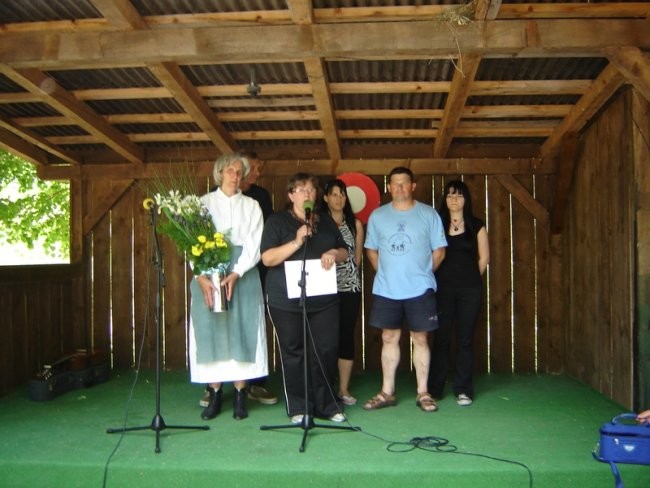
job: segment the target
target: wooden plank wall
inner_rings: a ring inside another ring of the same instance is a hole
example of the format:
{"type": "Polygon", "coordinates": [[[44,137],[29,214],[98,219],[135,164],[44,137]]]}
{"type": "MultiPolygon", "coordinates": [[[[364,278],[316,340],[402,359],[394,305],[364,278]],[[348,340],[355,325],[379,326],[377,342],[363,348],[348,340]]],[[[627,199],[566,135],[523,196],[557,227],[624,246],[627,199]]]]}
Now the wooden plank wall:
{"type": "MultiPolygon", "coordinates": [[[[472,191],[476,214],[488,224],[492,258],[486,282],[486,299],[476,338],[476,365],[478,371],[531,373],[545,368],[538,361],[538,323],[546,321],[545,310],[539,306],[535,291],[546,286],[546,273],[540,271],[545,266],[546,246],[546,229],[540,229],[531,215],[499,182],[496,176],[470,175],[418,175],[416,198],[428,204],[439,204],[445,182],[453,178],[464,178],[472,191]]],[[[143,190],[134,184],[106,216],[94,228],[89,238],[90,250],[86,263],[92,277],[90,304],[91,341],[95,347],[111,350],[115,368],[133,367],[143,335],[145,335],[143,366],[153,366],[155,357],[155,302],[157,283],[155,268],[152,264],[153,250],[149,214],[142,208],[143,190]]],[[[165,275],[163,333],[163,359],[165,368],[186,368],[188,286],[189,273],[186,265],[177,255],[172,244],[162,237],[165,275]]],[[[374,329],[364,326],[364,319],[359,317],[356,367],[377,371],[380,367],[381,336],[374,329]]],[[[546,206],[549,199],[549,176],[518,177],[519,183],[535,194],[539,202],[546,206]]],[[[286,201],[284,191],[287,177],[266,175],[259,182],[271,192],[276,209],[282,209],[286,201]]],[[[101,201],[101,196],[110,192],[113,183],[96,180],[86,185],[84,192],[85,203],[91,210],[93,201],[101,201]]],[[[373,272],[366,261],[364,267],[364,306],[367,313],[370,309],[373,272]]],[[[409,368],[410,351],[408,341],[402,341],[402,369],[409,368]]],[[[389,201],[389,195],[384,193],[384,177],[374,176],[384,202],[389,201]]],[[[274,369],[279,366],[273,347],[270,353],[274,369]]],[[[207,188],[210,182],[201,180],[198,187],[207,188]]],[[[321,184],[331,176],[323,175],[321,184]]]]}
{"type": "Polygon", "coordinates": [[[636,269],[635,296],[636,300],[635,321],[635,335],[637,339],[637,357],[635,363],[635,403],[632,407],[636,410],[646,409],[650,402],[650,163],[650,142],[648,138],[650,131],[650,100],[645,98],[639,93],[632,93],[632,138],[635,166],[636,219],[636,269]]]}
{"type": "Polygon", "coordinates": [[[562,245],[565,266],[563,289],[566,293],[565,341],[566,345],[565,363],[567,372],[624,405],[631,407],[633,396],[634,305],[635,247],[634,215],[635,207],[634,158],[631,148],[632,120],[630,116],[630,91],[614,100],[599,118],[583,135],[571,193],[562,245]]]}
{"type": "Polygon", "coordinates": [[[44,365],[50,363],[86,345],[86,331],[83,312],[77,305],[83,303],[82,266],[62,265],[44,265],[40,266],[0,267],[0,329],[2,337],[0,344],[0,394],[4,394],[24,384],[43,369],[44,365]]]}
{"type": "MultiPolygon", "coordinates": [[[[471,189],[477,214],[487,222],[492,255],[486,283],[486,298],[476,337],[476,371],[513,372],[566,372],[632,409],[634,387],[642,397],[649,388],[632,382],[647,381],[647,368],[634,372],[634,362],[646,366],[648,337],[646,284],[647,252],[645,244],[647,184],[649,104],[630,92],[622,92],[581,136],[579,155],[562,234],[549,235],[549,229],[542,225],[501,185],[498,175],[463,177],[471,189]],[[635,346],[644,349],[635,358],[635,346]],[[635,322],[635,297],[639,305],[635,322]]],[[[80,347],[110,350],[114,368],[132,368],[143,343],[142,367],[155,365],[156,290],[158,283],[149,213],[141,207],[144,191],[135,183],[84,238],[84,260],[79,265],[0,267],[0,328],[3,339],[0,346],[0,394],[22,385],[46,363],[80,347]]],[[[188,268],[169,241],[163,238],[165,284],[163,302],[163,359],[165,368],[186,368],[188,268]]],[[[363,327],[364,321],[360,316],[357,347],[357,367],[376,371],[380,365],[380,335],[363,327]]],[[[543,207],[549,208],[554,186],[552,176],[516,176],[518,183],[532,193],[543,207]]],[[[429,204],[439,202],[444,183],[457,175],[419,175],[416,197],[429,204]]],[[[82,198],[86,214],[121,182],[90,180],[83,183],[82,198]]],[[[286,177],[266,175],[259,182],[271,192],[277,208],[283,208],[286,177]]],[[[368,312],[371,302],[372,270],[364,263],[364,307],[368,312]]],[[[386,203],[383,177],[373,176],[386,203]]],[[[403,357],[409,356],[409,344],[403,343],[403,357]]],[[[207,178],[199,182],[204,190],[210,185],[207,178]]],[[[278,362],[272,347],[273,367],[278,362]]]]}

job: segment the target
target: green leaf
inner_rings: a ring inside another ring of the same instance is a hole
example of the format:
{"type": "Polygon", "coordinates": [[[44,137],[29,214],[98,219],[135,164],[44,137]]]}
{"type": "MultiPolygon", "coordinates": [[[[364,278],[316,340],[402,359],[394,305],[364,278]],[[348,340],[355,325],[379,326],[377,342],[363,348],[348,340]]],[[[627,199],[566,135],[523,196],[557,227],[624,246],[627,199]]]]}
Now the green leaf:
{"type": "Polygon", "coordinates": [[[47,256],[59,258],[68,258],[70,243],[70,182],[40,180],[33,165],[6,151],[0,150],[0,217],[0,242],[12,244],[23,244],[32,249],[36,243],[42,243],[47,256]]]}

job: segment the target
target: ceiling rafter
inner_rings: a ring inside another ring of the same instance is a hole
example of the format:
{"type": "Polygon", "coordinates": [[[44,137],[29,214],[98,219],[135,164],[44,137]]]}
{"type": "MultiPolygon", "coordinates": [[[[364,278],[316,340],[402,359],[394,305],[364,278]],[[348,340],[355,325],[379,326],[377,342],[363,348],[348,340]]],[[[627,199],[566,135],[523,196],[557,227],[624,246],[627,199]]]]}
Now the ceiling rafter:
{"type": "Polygon", "coordinates": [[[48,163],[48,153],[41,150],[34,145],[26,138],[20,137],[0,126],[0,147],[15,154],[23,159],[32,163],[38,168],[42,167],[48,163]]]}
{"type": "Polygon", "coordinates": [[[433,150],[433,157],[440,158],[445,156],[450,146],[460,120],[462,114],[462,110],[465,105],[481,61],[481,57],[469,55],[467,56],[462,56],[457,60],[456,69],[453,76],[438,135],[435,140],[433,150]]]}
{"type": "Polygon", "coordinates": [[[630,83],[649,101],[650,101],[650,56],[645,54],[635,47],[616,47],[614,48],[606,48],[604,51],[608,58],[625,76],[630,83]]]}
{"type": "Polygon", "coordinates": [[[610,64],[601,73],[593,83],[588,92],[584,94],[541,147],[541,153],[544,158],[554,158],[561,147],[563,139],[565,134],[571,132],[579,132],[583,127],[624,82],[624,78],[617,68],[610,64]]]}
{"type": "MultiPolygon", "coordinates": [[[[3,33],[4,42],[0,43],[0,60],[17,68],[38,67],[42,70],[93,67],[104,65],[133,65],[171,61],[187,64],[210,63],[217,59],[222,63],[237,62],[253,63],[299,61],[306,57],[315,56],[327,59],[381,59],[390,53],[395,60],[401,57],[445,58],[458,55],[458,41],[435,21],[412,22],[368,22],[352,27],[346,24],[224,26],[195,29],[181,28],[177,29],[62,33],[38,32],[26,34],[3,33]]],[[[563,52],[573,56],[599,55],[616,38],[618,45],[630,45],[650,49],[650,32],[644,19],[544,19],[540,20],[499,20],[476,22],[455,29],[463,39],[463,53],[487,56],[546,56],[563,52]],[[535,32],[535,39],[530,38],[530,32],[535,32]]]]}
{"type": "Polygon", "coordinates": [[[312,7],[312,0],[287,0],[287,6],[288,6],[292,22],[297,25],[302,25],[313,24],[315,18],[314,11],[312,7]]]}
{"type": "MultiPolygon", "coordinates": [[[[647,2],[567,3],[537,4],[532,2],[519,4],[506,4],[499,8],[497,19],[582,18],[646,18],[650,11],[647,2]]],[[[216,24],[231,25],[242,25],[259,23],[270,24],[287,24],[305,16],[292,12],[304,8],[304,2],[292,1],[288,10],[258,10],[155,15],[141,17],[150,29],[163,29],[180,26],[202,27],[216,24]]],[[[451,12],[466,8],[463,2],[455,5],[411,5],[360,7],[324,8],[313,9],[313,22],[319,23],[364,22],[371,20],[383,21],[400,20],[427,20],[443,18],[451,12]]],[[[48,31],[77,32],[86,30],[113,30],[122,26],[122,20],[112,18],[120,5],[130,3],[126,0],[93,0],[93,3],[105,18],[65,20],[42,22],[30,22],[8,23],[3,25],[3,30],[10,33],[48,31]],[[117,3],[118,8],[110,4],[117,3]]],[[[490,10],[496,6],[494,0],[490,4],[490,10]]]]}
{"type": "Polygon", "coordinates": [[[323,167],[332,172],[352,166],[352,158],[435,156],[435,160],[471,155],[546,156],[545,165],[555,166],[554,156],[563,146],[567,133],[577,134],[626,81],[648,97],[649,4],[645,2],[503,4],[501,0],[473,0],[467,4],[419,5],[390,0],[378,7],[365,0],[340,8],[314,8],[311,0],[289,0],[284,8],[269,0],[256,0],[253,11],[231,5],[228,11],[189,2],[174,6],[163,0],[148,0],[147,5],[131,0],[60,0],[51,11],[33,16],[35,0],[24,0],[24,8],[11,13],[15,23],[5,23],[0,37],[0,77],[0,144],[13,144],[39,164],[112,165],[130,161],[164,161],[171,150],[197,161],[240,147],[253,147],[267,159],[329,160],[323,167]],[[253,68],[263,92],[252,98],[247,92],[248,71],[253,68]],[[30,153],[22,140],[36,147],[30,153]]]}
{"type": "MultiPolygon", "coordinates": [[[[515,80],[493,81],[475,81],[472,86],[472,95],[539,95],[552,94],[556,95],[583,94],[591,85],[591,80],[572,80],[515,80]]],[[[449,93],[452,81],[407,82],[333,82],[328,84],[331,94],[406,93],[449,93]]],[[[171,92],[165,87],[140,87],[136,88],[112,88],[75,90],[71,92],[78,100],[121,100],[151,98],[172,98],[171,92]]],[[[312,86],[306,83],[300,84],[264,83],[264,95],[296,96],[312,94],[312,86]]],[[[215,85],[195,87],[202,97],[226,97],[247,96],[246,87],[242,85],[215,85]]],[[[313,99],[309,99],[307,103],[314,105],[313,99]]],[[[29,101],[33,98],[25,97],[25,101],[29,101]]],[[[257,100],[251,99],[251,104],[257,100]]],[[[4,97],[0,97],[1,104],[4,97]]],[[[7,103],[11,101],[7,96],[7,103]]]]}
{"type": "Polygon", "coordinates": [[[214,113],[194,87],[185,76],[176,63],[160,63],[149,67],[154,74],[171,93],[176,100],[190,116],[195,123],[200,127],[210,141],[222,152],[234,151],[236,144],[233,138],[224,128],[214,113]]]}
{"type": "Polygon", "coordinates": [[[76,158],[67,152],[62,150],[39,135],[34,133],[29,129],[21,126],[13,121],[0,116],[0,127],[21,139],[17,139],[6,135],[3,139],[5,148],[13,146],[15,151],[19,153],[26,159],[38,165],[49,163],[47,154],[51,154],[54,158],[58,158],[62,162],[76,165],[81,164],[76,158]],[[34,149],[31,151],[26,149],[20,141],[32,144],[34,149]]]}
{"type": "Polygon", "coordinates": [[[45,102],[79,126],[124,157],[128,160],[135,163],[141,163],[144,155],[142,149],[130,142],[126,136],[107,123],[102,117],[98,115],[82,102],[76,99],[53,79],[37,69],[26,69],[16,70],[4,65],[0,65],[0,73],[30,92],[41,97],[41,101],[45,102]]]}
{"type": "MultiPolygon", "coordinates": [[[[162,62],[148,66],[149,69],[191,118],[203,131],[216,147],[223,152],[232,151],[235,147],[235,143],[229,133],[224,129],[212,110],[205,102],[194,85],[188,80],[176,62],[162,62]]],[[[138,13],[129,0],[91,0],[95,6],[109,22],[126,29],[137,30],[141,29],[145,30],[149,28],[146,22],[138,13]]]]}
{"type": "Polygon", "coordinates": [[[304,63],[307,74],[313,89],[313,94],[315,103],[325,138],[325,142],[327,147],[330,158],[336,163],[341,157],[341,152],[336,121],[331,97],[324,66],[322,60],[318,58],[305,58],[304,63]]]}
{"type": "Polygon", "coordinates": [[[130,0],[89,0],[93,5],[101,14],[111,26],[120,29],[148,29],[148,24],[133,6],[130,0]]]}

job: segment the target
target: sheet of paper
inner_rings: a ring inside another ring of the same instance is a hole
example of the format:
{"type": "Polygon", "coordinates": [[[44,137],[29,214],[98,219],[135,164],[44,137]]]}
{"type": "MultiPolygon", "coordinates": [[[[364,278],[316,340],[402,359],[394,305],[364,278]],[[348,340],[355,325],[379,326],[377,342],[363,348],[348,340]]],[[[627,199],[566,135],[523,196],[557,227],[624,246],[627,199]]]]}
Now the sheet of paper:
{"type": "MultiPolygon", "coordinates": [[[[332,266],[328,271],[322,268],[320,259],[310,259],[305,261],[306,283],[306,296],[312,296],[332,294],[337,293],[336,272],[336,266],[332,266]]],[[[287,286],[288,298],[299,298],[301,295],[301,289],[299,285],[301,275],[302,261],[297,260],[285,261],[285,271],[287,286]]]]}

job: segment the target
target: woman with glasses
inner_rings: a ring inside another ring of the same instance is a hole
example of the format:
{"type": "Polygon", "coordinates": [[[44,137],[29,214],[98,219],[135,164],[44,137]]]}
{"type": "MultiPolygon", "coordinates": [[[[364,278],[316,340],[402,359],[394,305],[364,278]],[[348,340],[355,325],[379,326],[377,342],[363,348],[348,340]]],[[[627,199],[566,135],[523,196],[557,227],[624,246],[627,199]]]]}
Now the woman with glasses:
{"type": "Polygon", "coordinates": [[[259,204],[254,200],[242,194],[239,188],[241,180],[248,174],[250,167],[248,159],[241,154],[222,154],[214,164],[213,175],[217,188],[200,199],[208,210],[218,232],[228,233],[232,247],[231,261],[225,277],[222,281],[229,303],[228,312],[212,313],[215,286],[207,276],[201,275],[192,280],[190,287],[192,293],[189,347],[191,382],[206,384],[207,403],[201,415],[204,420],[212,420],[222,411],[223,382],[234,382],[233,417],[237,420],[248,418],[246,380],[268,375],[267,348],[262,289],[256,265],[260,258],[259,245],[263,229],[263,217],[259,204]]]}
{"type": "Polygon", "coordinates": [[[455,335],[456,345],[455,372],[453,382],[453,389],[457,404],[461,406],[468,406],[472,404],[474,395],[473,382],[473,336],[482,305],[483,291],[482,276],[486,270],[489,260],[489,248],[487,231],[484,223],[473,215],[472,200],[468,187],[462,181],[454,180],[446,184],[439,211],[446,232],[447,246],[445,258],[435,273],[438,286],[436,297],[437,301],[439,328],[432,334],[433,340],[428,382],[429,392],[437,399],[442,398],[448,371],[450,346],[453,333],[455,335]]]}
{"type": "Polygon", "coordinates": [[[310,174],[298,173],[289,180],[286,189],[287,202],[285,210],[277,212],[270,216],[264,227],[260,249],[263,263],[269,268],[266,277],[266,290],[269,313],[278,338],[284,379],[286,410],[293,424],[302,424],[306,415],[341,422],[346,419],[331,386],[337,374],[339,300],[336,293],[323,295],[307,296],[304,303],[308,329],[307,336],[308,352],[303,349],[303,308],[300,297],[290,298],[288,294],[285,262],[317,259],[325,271],[348,259],[346,244],[335,223],[327,213],[319,213],[317,209],[311,211],[318,200],[318,179],[310,174]],[[309,405],[305,405],[305,392],[304,363],[305,353],[309,354],[308,389],[309,405]]]}

